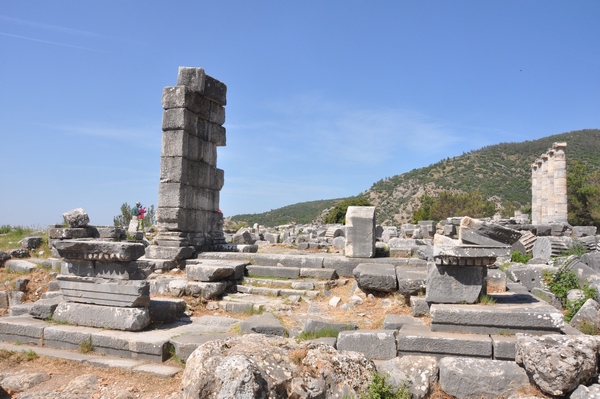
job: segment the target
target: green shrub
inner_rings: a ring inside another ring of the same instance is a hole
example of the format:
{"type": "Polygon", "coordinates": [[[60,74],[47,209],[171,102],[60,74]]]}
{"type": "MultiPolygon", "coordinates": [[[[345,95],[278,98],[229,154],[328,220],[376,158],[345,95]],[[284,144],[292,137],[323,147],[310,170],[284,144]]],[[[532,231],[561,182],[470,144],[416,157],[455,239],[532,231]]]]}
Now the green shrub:
{"type": "Polygon", "coordinates": [[[331,327],[325,327],[325,328],[318,330],[314,332],[310,332],[302,331],[299,335],[295,337],[297,342],[316,339],[326,337],[333,337],[337,338],[339,332],[331,327]]]}
{"type": "Polygon", "coordinates": [[[561,256],[569,256],[573,255],[577,256],[581,256],[587,253],[588,251],[586,246],[582,243],[578,241],[574,241],[573,246],[568,249],[568,250],[561,253],[561,256]]]}
{"type": "Polygon", "coordinates": [[[545,280],[551,292],[557,296],[564,305],[566,302],[566,297],[568,292],[573,289],[580,289],[578,277],[574,271],[566,269],[561,269],[554,273],[545,273],[545,280]]]}
{"type": "Polygon", "coordinates": [[[360,197],[352,197],[338,203],[329,213],[324,219],[323,222],[326,224],[330,224],[345,223],[345,219],[348,207],[351,206],[373,206],[366,198],[360,197]]]}
{"type": "Polygon", "coordinates": [[[511,254],[511,262],[520,263],[526,264],[531,258],[532,260],[532,256],[531,254],[527,254],[523,255],[520,251],[512,251],[511,254]]]}
{"type": "Polygon", "coordinates": [[[385,375],[378,373],[374,373],[372,376],[372,380],[366,392],[360,395],[360,399],[410,399],[412,395],[406,385],[395,387],[388,383],[385,375]]]}

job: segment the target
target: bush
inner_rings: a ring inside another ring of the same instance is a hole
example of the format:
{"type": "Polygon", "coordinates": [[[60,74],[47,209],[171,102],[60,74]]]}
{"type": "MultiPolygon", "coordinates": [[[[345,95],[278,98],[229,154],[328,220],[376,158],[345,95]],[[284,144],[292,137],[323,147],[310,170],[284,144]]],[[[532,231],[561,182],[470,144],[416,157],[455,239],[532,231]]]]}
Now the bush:
{"type": "Polygon", "coordinates": [[[341,202],[336,205],[322,221],[326,224],[336,224],[340,223],[344,224],[347,211],[349,206],[372,206],[372,204],[366,199],[362,197],[352,197],[341,202]]]}
{"type": "Polygon", "coordinates": [[[526,264],[532,257],[532,255],[531,254],[527,254],[523,255],[520,251],[512,251],[511,254],[511,262],[520,263],[526,264]]]}
{"type": "Polygon", "coordinates": [[[386,380],[386,376],[379,373],[374,373],[372,376],[372,380],[365,393],[361,394],[360,399],[410,399],[412,396],[407,386],[404,385],[399,387],[395,387],[389,384],[386,380]]]}

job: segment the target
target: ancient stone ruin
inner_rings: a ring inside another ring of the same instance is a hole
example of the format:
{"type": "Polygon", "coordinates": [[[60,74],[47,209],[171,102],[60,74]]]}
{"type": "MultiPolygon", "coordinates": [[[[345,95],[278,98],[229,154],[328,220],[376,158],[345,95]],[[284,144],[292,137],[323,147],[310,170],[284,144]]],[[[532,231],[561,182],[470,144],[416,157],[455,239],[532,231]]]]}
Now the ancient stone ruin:
{"type": "Polygon", "coordinates": [[[205,74],[204,69],[180,67],[176,86],[164,88],[162,102],[164,110],[162,128],[163,128],[158,205],[156,214],[159,232],[154,241],[156,245],[147,250],[146,257],[156,259],[182,259],[191,257],[196,250],[209,249],[215,245],[223,242],[222,223],[223,216],[219,208],[220,191],[224,183],[224,171],[217,168],[217,147],[226,145],[226,132],[223,126],[225,121],[226,85],[219,81],[205,74]]]}
{"type": "MultiPolygon", "coordinates": [[[[165,88],[157,235],[151,244],[142,233],[127,237],[122,228],[91,226],[83,208],[64,213],[68,226],[48,226],[48,236],[55,257],[41,263],[56,274],[39,300],[24,303],[27,278],[17,279],[11,287],[0,289],[0,310],[11,315],[0,319],[0,345],[14,342],[43,351],[79,350],[86,344],[94,353],[76,353],[79,362],[104,366],[120,364],[136,373],[154,373],[168,378],[183,371],[176,398],[220,397],[327,398],[354,397],[366,391],[374,370],[386,375],[391,385],[406,385],[414,398],[428,398],[436,388],[456,398],[534,398],[520,393],[536,387],[546,394],[580,399],[600,394],[598,379],[599,340],[582,333],[584,324],[600,330],[600,295],[588,299],[568,324],[562,314],[564,302],[549,290],[544,277],[565,269],[573,271],[580,284],[600,290],[600,254],[595,227],[567,225],[566,218],[564,143],[558,143],[533,166],[534,224],[524,215],[508,219],[475,219],[465,216],[393,226],[376,226],[375,207],[348,207],[345,225],[312,225],[258,226],[224,233],[218,195],[223,183],[223,171],[216,168],[216,146],[225,145],[224,115],[225,86],[197,68],[180,68],[177,86],[165,88]],[[581,256],[564,256],[563,251],[582,244],[587,253],[581,256]],[[511,262],[511,252],[535,256],[527,263],[511,262]],[[297,343],[294,338],[329,331],[325,337],[297,343]],[[161,364],[171,358],[187,361],[186,367],[161,364]]],[[[33,261],[0,252],[0,265],[15,273],[30,273],[38,267],[33,261]]],[[[0,372],[0,391],[11,382],[0,372]]],[[[574,301],[584,290],[569,290],[574,301]]]]}
{"type": "Polygon", "coordinates": [[[563,142],[555,142],[551,148],[532,164],[532,220],[533,224],[541,224],[553,222],[562,223],[567,221],[567,200],[566,161],[565,150],[567,143],[563,142]]]}

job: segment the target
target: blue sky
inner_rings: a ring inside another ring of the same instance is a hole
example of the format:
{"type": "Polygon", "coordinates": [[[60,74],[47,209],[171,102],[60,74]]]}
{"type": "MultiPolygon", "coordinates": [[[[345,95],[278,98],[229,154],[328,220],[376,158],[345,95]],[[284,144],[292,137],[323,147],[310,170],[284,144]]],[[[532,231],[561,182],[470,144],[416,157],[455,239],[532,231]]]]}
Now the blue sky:
{"type": "Polygon", "coordinates": [[[89,213],[92,225],[110,224],[123,202],[157,204],[162,117],[161,96],[163,87],[175,85],[179,66],[201,67],[228,86],[226,113],[227,146],[218,148],[218,167],[225,169],[225,185],[221,193],[221,208],[226,216],[242,213],[259,213],[297,202],[352,196],[366,190],[377,180],[412,170],[489,144],[524,141],[583,128],[600,128],[600,2],[596,1],[329,1],[47,1],[7,0],[0,3],[0,113],[2,142],[0,160],[0,224],[44,226],[61,222],[61,213],[80,206],[89,213]]]}

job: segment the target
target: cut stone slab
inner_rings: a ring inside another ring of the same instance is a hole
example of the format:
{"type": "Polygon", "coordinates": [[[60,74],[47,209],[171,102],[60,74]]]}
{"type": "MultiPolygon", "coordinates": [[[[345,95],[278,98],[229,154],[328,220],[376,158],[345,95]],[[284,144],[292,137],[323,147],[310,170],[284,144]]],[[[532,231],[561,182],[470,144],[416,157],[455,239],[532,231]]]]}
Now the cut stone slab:
{"type": "Polygon", "coordinates": [[[150,374],[160,378],[172,378],[178,373],[182,371],[182,369],[178,367],[170,366],[155,364],[143,364],[133,368],[132,371],[135,373],[139,373],[150,374]]]}
{"type": "Polygon", "coordinates": [[[428,303],[476,303],[480,296],[485,294],[485,281],[487,273],[487,266],[445,266],[436,264],[432,262],[428,264],[427,273],[426,294],[425,298],[428,303]]]}
{"type": "Polygon", "coordinates": [[[430,309],[431,325],[431,331],[460,332],[483,334],[496,334],[524,332],[538,334],[558,333],[564,326],[563,314],[555,308],[528,295],[508,294],[495,294],[491,296],[496,300],[496,304],[488,305],[433,304],[430,309]]]}
{"type": "Polygon", "coordinates": [[[185,294],[190,295],[196,297],[201,297],[208,300],[217,298],[221,296],[225,291],[227,287],[227,283],[223,282],[199,282],[193,281],[187,283],[185,287],[185,294]]]}
{"type": "Polygon", "coordinates": [[[587,300],[573,317],[569,323],[573,327],[580,329],[586,323],[593,325],[596,329],[600,330],[600,304],[595,300],[591,298],[587,300]]]}
{"type": "Polygon", "coordinates": [[[410,296],[410,305],[412,313],[414,317],[419,317],[424,316],[429,314],[430,310],[430,306],[426,301],[424,296],[410,296]]]}
{"type": "Polygon", "coordinates": [[[42,345],[44,328],[48,325],[46,322],[32,318],[28,315],[24,315],[22,316],[12,316],[0,318],[0,341],[5,341],[35,344],[36,345],[42,345]]]}
{"type": "Polygon", "coordinates": [[[438,359],[447,356],[458,356],[492,358],[492,345],[491,338],[487,335],[454,333],[438,332],[432,332],[427,326],[409,325],[404,325],[398,334],[397,339],[398,356],[413,355],[425,355],[438,357],[438,359]]]}
{"type": "Polygon", "coordinates": [[[514,362],[484,359],[474,359],[455,357],[444,357],[439,364],[439,378],[441,390],[455,398],[470,398],[493,399],[507,396],[522,389],[530,386],[529,379],[526,372],[514,362]]]}
{"type": "Polygon", "coordinates": [[[5,262],[5,269],[8,271],[12,271],[18,273],[28,273],[37,268],[37,265],[29,261],[25,260],[12,259],[5,262]]]}
{"type": "Polygon", "coordinates": [[[437,358],[430,356],[406,356],[402,357],[397,357],[384,362],[376,362],[377,372],[388,376],[388,382],[393,386],[408,386],[413,399],[423,399],[427,397],[433,389],[438,379],[439,366],[437,358]]]}
{"type": "Polygon", "coordinates": [[[78,350],[85,344],[91,344],[91,335],[98,330],[88,327],[65,325],[48,325],[44,330],[44,346],[58,349],[73,350],[78,350]]]}
{"type": "Polygon", "coordinates": [[[487,273],[486,282],[486,291],[488,294],[493,293],[499,293],[506,292],[506,281],[507,277],[505,273],[498,269],[488,269],[487,273]]]}
{"type": "Polygon", "coordinates": [[[145,280],[113,280],[91,277],[82,277],[67,275],[58,275],[57,279],[64,297],[69,301],[73,302],[120,307],[148,307],[150,300],[150,290],[149,283],[145,280]]]}
{"type": "Polygon", "coordinates": [[[89,226],[85,227],[75,228],[49,227],[47,231],[49,239],[71,239],[92,238],[96,238],[99,236],[96,228],[89,226]]]}
{"type": "Polygon", "coordinates": [[[333,280],[338,278],[337,273],[335,269],[324,268],[320,269],[314,268],[300,268],[300,278],[313,278],[327,280],[333,280]]]}
{"type": "Polygon", "coordinates": [[[395,266],[393,264],[377,263],[361,263],[354,269],[353,273],[360,289],[364,291],[392,292],[397,289],[397,282],[395,266]]]}
{"type": "Polygon", "coordinates": [[[219,281],[217,278],[221,279],[230,277],[236,280],[243,278],[246,266],[250,264],[248,261],[243,261],[211,259],[190,259],[185,261],[186,272],[189,279],[199,281],[219,281]],[[209,266],[214,269],[216,274],[212,280],[206,280],[207,276],[203,273],[196,275],[195,272],[195,267],[200,266],[198,265],[209,266]],[[231,274],[227,276],[227,272],[221,269],[228,269],[233,270],[231,274]],[[226,275],[226,277],[217,277],[221,275],[226,275]],[[195,277],[201,277],[205,279],[203,280],[195,277]]]}
{"type": "Polygon", "coordinates": [[[215,282],[223,280],[230,278],[234,275],[234,269],[229,267],[225,267],[216,265],[194,264],[186,264],[186,270],[187,278],[190,280],[205,282],[215,282]]]}
{"type": "Polygon", "coordinates": [[[414,325],[425,325],[424,320],[420,319],[410,316],[406,316],[394,314],[386,314],[383,325],[383,329],[388,330],[399,330],[405,325],[411,324],[414,325]]]}
{"type": "Polygon", "coordinates": [[[332,330],[337,332],[349,330],[357,330],[358,326],[354,324],[346,323],[337,323],[324,320],[315,319],[311,318],[305,324],[303,330],[304,332],[313,333],[327,329],[332,330]]]}
{"type": "MultiPolygon", "coordinates": [[[[465,243],[469,243],[463,237],[463,233],[466,231],[473,233],[483,238],[506,245],[511,245],[518,241],[522,236],[522,232],[515,230],[496,224],[488,223],[468,217],[463,217],[460,224],[459,238],[465,243]]],[[[489,245],[478,242],[472,242],[476,245],[489,245]]]]}
{"type": "Polygon", "coordinates": [[[337,349],[340,351],[353,351],[363,353],[366,357],[370,359],[387,360],[396,357],[397,348],[396,347],[396,331],[390,330],[355,330],[353,331],[340,331],[337,341],[337,349]]]}
{"type": "Polygon", "coordinates": [[[185,300],[168,298],[162,298],[158,299],[150,299],[149,309],[151,322],[155,324],[167,324],[172,323],[178,320],[183,316],[187,306],[185,300]]]}
{"type": "Polygon", "coordinates": [[[147,261],[116,262],[73,259],[63,259],[61,263],[61,274],[78,276],[83,277],[98,277],[111,279],[128,280],[145,280],[153,271],[152,265],[147,261]]]}
{"type": "Polygon", "coordinates": [[[493,348],[493,356],[495,360],[515,360],[516,348],[516,339],[515,335],[500,335],[492,334],[491,336],[493,348]]]}
{"type": "Polygon", "coordinates": [[[143,244],[139,243],[115,242],[101,241],[61,240],[63,241],[55,241],[53,245],[61,257],[71,259],[104,260],[119,261],[123,262],[135,260],[143,256],[145,252],[145,248],[143,244]]]}
{"type": "Polygon", "coordinates": [[[295,278],[299,278],[300,274],[300,269],[295,267],[288,267],[266,266],[248,265],[246,269],[249,276],[258,276],[277,277],[293,279],[295,278]]]}
{"type": "Polygon", "coordinates": [[[554,270],[553,266],[545,265],[533,265],[516,263],[512,263],[511,266],[506,269],[506,274],[512,281],[524,285],[529,292],[535,288],[545,288],[546,286],[544,282],[544,272],[548,270],[554,270]]]}
{"type": "Polygon", "coordinates": [[[150,311],[146,308],[131,308],[93,305],[78,303],[68,303],[62,302],[56,309],[53,317],[55,321],[71,324],[91,327],[106,328],[125,331],[140,331],[147,327],[150,323],[150,311]]]}
{"type": "Polygon", "coordinates": [[[41,299],[35,302],[28,313],[35,318],[45,320],[51,318],[58,304],[64,301],[64,299],[62,296],[58,296],[50,299],[41,299]]]}
{"type": "Polygon", "coordinates": [[[415,295],[425,293],[427,274],[427,269],[422,267],[397,266],[395,269],[398,285],[398,292],[406,298],[415,295]]]}
{"type": "Polygon", "coordinates": [[[485,266],[493,264],[498,257],[510,257],[510,246],[505,247],[489,246],[462,245],[458,246],[452,245],[434,245],[433,250],[433,256],[436,262],[440,262],[445,265],[468,266],[485,266]]]}
{"type": "Polygon", "coordinates": [[[195,248],[190,246],[180,247],[173,247],[154,245],[149,245],[145,250],[145,257],[148,259],[159,259],[178,260],[186,259],[191,258],[195,251],[195,248]]]}
{"type": "Polygon", "coordinates": [[[349,206],[346,215],[346,233],[345,256],[351,258],[373,258],[375,255],[375,206],[349,206]]]}
{"type": "Polygon", "coordinates": [[[31,309],[33,308],[33,303],[27,303],[23,304],[14,304],[10,306],[10,316],[19,316],[26,315],[30,316],[31,309]]]}
{"type": "Polygon", "coordinates": [[[260,315],[252,316],[241,322],[241,333],[255,333],[271,335],[284,336],[288,333],[286,330],[278,319],[272,313],[267,313],[260,315]]]}
{"type": "Polygon", "coordinates": [[[228,338],[234,336],[233,334],[223,333],[217,333],[213,334],[184,334],[171,338],[170,343],[174,346],[175,354],[180,360],[186,361],[195,349],[204,343],[228,338]]]}
{"type": "Polygon", "coordinates": [[[540,299],[546,302],[559,310],[563,310],[563,306],[561,300],[557,296],[547,289],[537,288],[532,288],[531,294],[540,299]]]}

